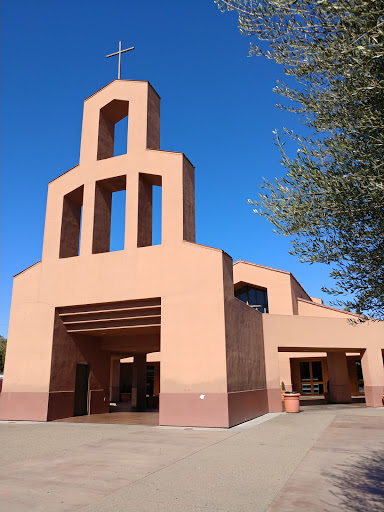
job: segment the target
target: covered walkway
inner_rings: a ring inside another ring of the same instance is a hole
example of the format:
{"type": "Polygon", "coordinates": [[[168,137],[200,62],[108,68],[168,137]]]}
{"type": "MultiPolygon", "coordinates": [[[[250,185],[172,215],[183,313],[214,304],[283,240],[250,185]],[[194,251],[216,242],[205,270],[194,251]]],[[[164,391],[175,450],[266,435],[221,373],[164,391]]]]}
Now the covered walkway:
{"type": "Polygon", "coordinates": [[[85,415],[66,418],[55,420],[55,422],[83,423],[94,424],[105,424],[128,425],[159,426],[159,410],[149,410],[142,412],[137,412],[132,408],[131,403],[123,403],[110,404],[110,413],[85,415]]]}
{"type": "MultiPolygon", "coordinates": [[[[159,411],[153,410],[142,412],[135,412],[129,404],[121,403],[120,404],[112,405],[110,413],[79,416],[55,420],[55,422],[76,423],[99,424],[109,425],[113,424],[118,425],[131,425],[154,426],[159,426],[159,411]]],[[[365,409],[365,403],[364,399],[355,399],[352,403],[346,404],[326,404],[324,398],[315,398],[311,400],[303,396],[300,400],[300,413],[304,413],[324,411],[328,411],[338,413],[342,411],[353,414],[357,409],[365,409]]]]}

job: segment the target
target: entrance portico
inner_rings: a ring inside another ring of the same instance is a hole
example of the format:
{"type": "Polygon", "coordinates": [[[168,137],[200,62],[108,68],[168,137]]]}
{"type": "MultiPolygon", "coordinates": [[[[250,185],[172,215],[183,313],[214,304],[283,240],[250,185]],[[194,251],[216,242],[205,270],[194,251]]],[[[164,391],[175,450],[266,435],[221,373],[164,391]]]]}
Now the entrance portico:
{"type": "MultiPolygon", "coordinates": [[[[278,352],[293,353],[308,353],[308,356],[326,353],[327,357],[328,377],[330,401],[334,403],[346,403],[351,402],[351,390],[348,371],[347,353],[360,354],[364,380],[366,406],[371,407],[380,407],[382,403],[382,391],[384,386],[383,354],[380,348],[383,341],[383,326],[379,323],[370,322],[355,324],[342,318],[322,318],[280,315],[263,315],[263,328],[265,343],[267,386],[270,390],[271,402],[274,411],[281,410],[281,400],[280,395],[281,378],[278,352]],[[367,337],[368,331],[372,346],[364,348],[363,344],[367,337]]],[[[301,384],[298,391],[302,392],[301,384]]]]}

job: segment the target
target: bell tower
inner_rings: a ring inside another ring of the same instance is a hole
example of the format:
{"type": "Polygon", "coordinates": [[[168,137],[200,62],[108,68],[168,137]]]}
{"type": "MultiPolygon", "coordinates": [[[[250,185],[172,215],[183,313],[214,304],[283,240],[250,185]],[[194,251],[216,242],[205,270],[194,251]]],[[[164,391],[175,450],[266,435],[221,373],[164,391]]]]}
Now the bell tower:
{"type": "Polygon", "coordinates": [[[266,386],[263,372],[247,374],[243,369],[254,365],[263,354],[262,337],[255,340],[250,327],[260,330],[256,313],[245,305],[237,304],[233,290],[232,259],[221,250],[195,244],[195,201],[194,168],[183,153],[160,150],[160,97],[147,81],[115,80],[85,100],[79,164],[49,183],[46,213],[42,260],[15,277],[13,291],[1,413],[3,418],[44,421],[84,414],[108,413],[111,396],[119,396],[117,368],[121,359],[133,357],[132,388],[132,404],[139,409],[146,406],[146,367],[148,353],[159,365],[159,420],[161,425],[228,426],[259,414],[265,402],[252,399],[266,386]],[[111,250],[112,194],[125,189],[124,243],[122,250],[111,250]],[[154,187],[162,187],[161,244],[152,244],[154,187]],[[115,128],[117,123],[127,117],[127,153],[115,156],[115,128]],[[252,339],[252,347],[242,352],[237,348],[252,339]],[[252,400],[244,402],[244,390],[250,391],[252,400]]]}
{"type": "Polygon", "coordinates": [[[47,218],[44,242],[43,258],[67,258],[109,252],[111,223],[112,193],[126,190],[125,229],[124,251],[152,245],[152,214],[153,186],[162,187],[162,244],[170,244],[195,241],[194,168],[183,154],[160,150],[160,98],[148,82],[116,80],[85,100],[79,166],[50,184],[47,209],[47,218]],[[114,144],[115,124],[128,116],[127,153],[114,157],[114,144]],[[58,219],[55,225],[52,218],[58,219]]]}

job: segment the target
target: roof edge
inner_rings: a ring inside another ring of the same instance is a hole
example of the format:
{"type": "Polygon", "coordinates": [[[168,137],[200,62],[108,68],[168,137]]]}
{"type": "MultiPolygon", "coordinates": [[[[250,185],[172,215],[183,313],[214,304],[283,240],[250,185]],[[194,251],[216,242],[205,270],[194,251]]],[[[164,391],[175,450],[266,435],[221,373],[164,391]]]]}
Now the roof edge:
{"type": "Polygon", "coordinates": [[[343,310],[330,306],[324,304],[320,304],[313,301],[309,301],[309,300],[298,297],[297,300],[300,301],[307,303],[314,306],[331,310],[346,314],[347,315],[351,315],[360,318],[363,316],[356,313],[355,313],[343,310]]]}
{"type": "Polygon", "coordinates": [[[148,80],[139,80],[119,79],[115,79],[110,82],[93,93],[84,99],[84,102],[91,98],[104,89],[110,85],[115,82],[129,82],[146,83],[150,86],[154,93],[161,99],[160,95],[157,92],[148,80]]]}
{"type": "Polygon", "coordinates": [[[311,297],[309,295],[300,283],[293,274],[289,271],[278,269],[255,263],[242,260],[238,260],[233,264],[235,265],[241,263],[254,266],[265,269],[289,275],[293,278],[305,294],[309,297],[311,297]]]}
{"type": "Polygon", "coordinates": [[[194,242],[191,242],[187,240],[183,240],[183,243],[188,244],[195,246],[201,247],[217,252],[219,252],[227,256],[232,259],[232,257],[227,252],[222,249],[215,247],[210,246],[194,242]]]}
{"type": "Polygon", "coordinates": [[[43,261],[41,260],[38,261],[21,271],[13,276],[14,279],[16,277],[27,271],[33,267],[41,263],[43,261]]]}
{"type": "Polygon", "coordinates": [[[261,268],[274,271],[285,274],[292,275],[291,272],[266,266],[264,265],[254,263],[243,260],[238,260],[232,265],[241,264],[245,264],[255,266],[259,268],[261,268]]]}
{"type": "Polygon", "coordinates": [[[48,185],[50,184],[62,176],[71,171],[77,167],[79,167],[79,164],[76,165],[64,172],[59,175],[55,178],[49,181],[48,184],[48,185]]]}

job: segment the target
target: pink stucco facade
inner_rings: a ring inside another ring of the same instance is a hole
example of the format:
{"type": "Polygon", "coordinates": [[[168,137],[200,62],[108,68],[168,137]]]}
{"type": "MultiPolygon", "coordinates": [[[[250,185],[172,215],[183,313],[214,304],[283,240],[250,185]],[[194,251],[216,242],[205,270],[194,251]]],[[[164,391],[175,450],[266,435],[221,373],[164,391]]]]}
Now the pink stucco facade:
{"type": "Polygon", "coordinates": [[[79,165],[49,183],[42,260],[16,276],[14,282],[1,410],[1,419],[44,421],[72,416],[81,409],[82,396],[86,396],[85,411],[89,414],[108,412],[111,394],[118,396],[118,381],[114,375],[120,359],[133,357],[136,407],[145,407],[145,380],[142,367],[148,360],[160,361],[160,425],[229,427],[271,411],[281,411],[280,384],[290,358],[302,353],[327,354],[334,401],[346,399],[345,360],[347,353],[358,353],[362,358],[367,406],[380,406],[384,381],[382,353],[384,334],[384,324],[370,322],[356,326],[347,321],[351,314],[321,305],[317,299],[311,299],[290,273],[240,261],[235,263],[221,250],[195,244],[194,167],[183,154],[160,150],[160,98],[148,82],[116,80],[85,100],[79,165]],[[124,250],[109,251],[112,193],[126,190],[124,250]],[[249,285],[268,294],[268,313],[262,313],[235,297],[234,291],[249,285]],[[162,239],[160,245],[152,245],[152,186],[162,186],[162,239]],[[127,154],[113,157],[114,125],[127,115],[128,119],[127,154]]]}

